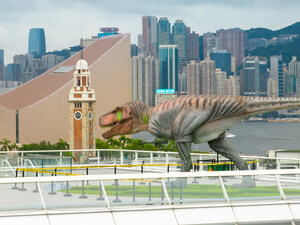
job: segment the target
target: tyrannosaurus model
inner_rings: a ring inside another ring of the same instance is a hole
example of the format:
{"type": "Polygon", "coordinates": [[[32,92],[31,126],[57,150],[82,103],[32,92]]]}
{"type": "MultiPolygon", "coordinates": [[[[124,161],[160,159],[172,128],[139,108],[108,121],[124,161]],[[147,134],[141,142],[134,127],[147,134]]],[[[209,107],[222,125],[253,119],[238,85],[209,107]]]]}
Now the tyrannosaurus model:
{"type": "Polygon", "coordinates": [[[118,107],[101,117],[99,121],[100,126],[104,127],[108,126],[113,127],[102,135],[106,139],[116,135],[136,133],[140,131],[148,131],[153,135],[159,138],[173,139],[175,140],[182,163],[181,171],[188,172],[192,167],[190,152],[192,143],[199,143],[208,142],[211,149],[229,159],[233,161],[239,170],[248,170],[247,164],[225,139],[225,131],[238,122],[251,116],[267,112],[283,109],[300,107],[300,99],[296,98],[274,98],[231,96],[201,95],[198,96],[183,96],[167,101],[156,107],[151,107],[141,102],[133,101],[118,107]]]}

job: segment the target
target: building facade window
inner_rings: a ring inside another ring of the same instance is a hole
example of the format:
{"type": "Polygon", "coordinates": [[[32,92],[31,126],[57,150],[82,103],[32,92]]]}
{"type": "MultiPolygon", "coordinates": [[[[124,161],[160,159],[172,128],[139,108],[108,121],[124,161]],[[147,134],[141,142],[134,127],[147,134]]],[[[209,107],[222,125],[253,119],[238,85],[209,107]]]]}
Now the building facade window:
{"type": "Polygon", "coordinates": [[[74,107],[77,108],[82,108],[82,103],[74,103],[74,107]]]}

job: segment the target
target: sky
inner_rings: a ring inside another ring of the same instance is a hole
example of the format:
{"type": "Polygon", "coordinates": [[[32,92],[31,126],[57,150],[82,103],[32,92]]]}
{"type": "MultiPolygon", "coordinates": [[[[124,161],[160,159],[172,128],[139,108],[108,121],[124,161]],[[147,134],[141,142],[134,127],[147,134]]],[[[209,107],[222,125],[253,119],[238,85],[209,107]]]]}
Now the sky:
{"type": "Polygon", "coordinates": [[[89,38],[98,33],[100,27],[119,27],[121,33],[131,33],[131,43],[137,43],[137,35],[142,32],[142,16],[146,16],[167,17],[172,24],[178,19],[182,19],[187,26],[201,35],[206,32],[214,32],[218,29],[223,28],[225,29],[237,27],[244,29],[260,27],[276,30],[300,21],[300,0],[179,0],[78,0],[0,0],[0,49],[4,49],[5,59],[5,64],[12,63],[14,54],[26,54],[28,50],[28,37],[30,28],[34,28],[39,27],[44,28],[46,37],[46,51],[60,50],[72,46],[79,45],[80,38],[89,38]]]}

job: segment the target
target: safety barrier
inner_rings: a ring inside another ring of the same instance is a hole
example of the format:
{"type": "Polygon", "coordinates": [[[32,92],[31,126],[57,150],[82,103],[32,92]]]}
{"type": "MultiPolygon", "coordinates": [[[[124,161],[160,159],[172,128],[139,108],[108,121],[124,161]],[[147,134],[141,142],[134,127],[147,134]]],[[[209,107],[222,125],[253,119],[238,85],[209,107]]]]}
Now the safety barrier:
{"type": "MultiPolygon", "coordinates": [[[[141,167],[141,173],[143,173],[143,167],[153,167],[166,166],[167,168],[168,173],[169,171],[169,167],[172,166],[181,166],[181,164],[140,164],[138,165],[113,165],[93,166],[82,166],[62,167],[58,167],[38,168],[17,168],[16,171],[16,176],[17,178],[18,171],[28,172],[41,173],[46,173],[54,175],[60,175],[73,176],[84,175],[82,174],[67,173],[59,172],[56,171],[60,170],[64,170],[85,169],[106,168],[115,168],[115,172],[117,167],[121,167],[119,168],[137,167],[141,167]],[[50,170],[54,170],[55,171],[50,171],[50,170]]],[[[217,163],[194,163],[192,164],[194,167],[194,171],[199,171],[199,167],[198,170],[195,166],[211,166],[228,165],[232,165],[235,163],[231,162],[221,162],[217,163]]],[[[258,161],[250,161],[245,163],[252,164],[260,162],[258,161]]],[[[87,174],[85,175],[88,175],[88,171],[87,169],[87,174]]]]}
{"type": "Polygon", "coordinates": [[[159,173],[77,176],[63,176],[12,178],[6,178],[0,179],[1,197],[0,214],[0,224],[13,224],[17,222],[31,224],[59,225],[63,221],[75,221],[79,224],[86,223],[87,218],[92,225],[97,223],[121,225],[128,224],[141,224],[141,220],[147,220],[148,224],[166,225],[173,224],[276,224],[297,224],[300,220],[300,170],[270,170],[268,171],[234,171],[187,173],[159,173]],[[234,189],[231,185],[239,183],[246,177],[253,177],[256,183],[255,187],[242,187],[234,189]],[[20,188],[11,188],[13,184],[20,188]],[[148,183],[146,185],[138,182],[148,183]]]}

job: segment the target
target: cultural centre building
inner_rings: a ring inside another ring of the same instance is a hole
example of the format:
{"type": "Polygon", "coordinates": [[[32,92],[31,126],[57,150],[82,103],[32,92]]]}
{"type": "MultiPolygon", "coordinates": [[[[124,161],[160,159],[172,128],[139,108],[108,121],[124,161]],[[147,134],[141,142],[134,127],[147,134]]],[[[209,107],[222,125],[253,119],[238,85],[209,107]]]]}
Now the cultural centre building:
{"type": "Polygon", "coordinates": [[[69,114],[69,94],[74,84],[73,75],[77,63],[83,55],[84,59],[88,64],[91,77],[91,86],[95,93],[95,111],[92,116],[95,120],[95,138],[101,137],[101,130],[98,124],[99,117],[118,105],[125,103],[131,100],[131,77],[130,54],[130,34],[119,34],[100,38],[95,42],[82,50],[84,52],[79,52],[43,74],[13,90],[0,95],[0,137],[8,139],[12,142],[23,143],[38,142],[44,140],[52,142],[56,142],[61,138],[69,142],[69,129],[70,125],[69,114]]]}

